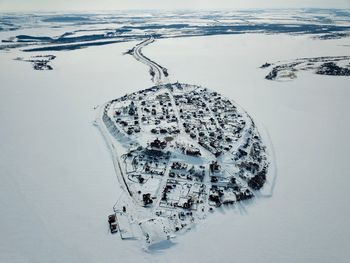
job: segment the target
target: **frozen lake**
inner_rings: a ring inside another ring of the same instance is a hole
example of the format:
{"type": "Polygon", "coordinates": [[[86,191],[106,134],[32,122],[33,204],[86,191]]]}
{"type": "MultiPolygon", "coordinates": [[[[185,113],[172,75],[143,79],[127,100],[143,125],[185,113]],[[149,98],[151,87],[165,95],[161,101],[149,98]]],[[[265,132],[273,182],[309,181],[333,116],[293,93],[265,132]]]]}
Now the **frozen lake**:
{"type": "Polygon", "coordinates": [[[348,244],[350,233],[348,218],[350,214],[347,186],[350,182],[347,164],[350,128],[350,100],[349,78],[314,75],[310,71],[299,74],[297,79],[285,83],[264,80],[268,70],[258,69],[264,63],[303,57],[349,55],[349,39],[320,41],[300,35],[240,35],[182,38],[161,40],[144,49],[144,54],[168,68],[171,80],[203,85],[235,100],[269,133],[273,144],[278,175],[275,190],[271,198],[258,198],[252,203],[213,214],[187,234],[178,237],[171,248],[145,253],[137,242],[120,240],[118,235],[113,236],[108,233],[107,217],[120,193],[111,158],[103,138],[92,124],[95,115],[94,106],[125,94],[152,86],[146,67],[122,53],[135,44],[131,42],[66,52],[49,52],[58,56],[53,62],[54,71],[33,71],[30,64],[12,60],[21,54],[0,52],[0,172],[1,176],[0,195],[1,225],[0,262],[130,262],[267,262],[347,262],[350,255],[348,244]]]}

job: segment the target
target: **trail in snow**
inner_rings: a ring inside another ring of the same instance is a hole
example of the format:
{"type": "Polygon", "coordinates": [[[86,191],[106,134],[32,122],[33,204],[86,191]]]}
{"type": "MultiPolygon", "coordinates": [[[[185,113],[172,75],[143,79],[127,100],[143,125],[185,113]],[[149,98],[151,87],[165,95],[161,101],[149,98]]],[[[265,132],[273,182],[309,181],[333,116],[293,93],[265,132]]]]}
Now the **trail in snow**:
{"type": "Polygon", "coordinates": [[[134,47],[130,50],[127,53],[132,55],[136,60],[148,66],[149,66],[149,72],[152,77],[152,81],[156,84],[160,84],[164,81],[165,81],[168,76],[168,72],[166,68],[160,65],[154,61],[147,57],[142,53],[142,49],[148,45],[154,42],[156,40],[152,37],[150,37],[150,38],[139,43],[134,47]]]}

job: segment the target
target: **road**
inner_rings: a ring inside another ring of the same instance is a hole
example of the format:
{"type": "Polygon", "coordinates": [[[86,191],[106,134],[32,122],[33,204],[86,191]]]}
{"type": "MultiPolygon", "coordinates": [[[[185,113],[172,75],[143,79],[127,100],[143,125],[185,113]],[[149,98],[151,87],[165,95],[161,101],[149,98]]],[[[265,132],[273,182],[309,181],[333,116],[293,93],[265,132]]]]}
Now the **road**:
{"type": "Polygon", "coordinates": [[[153,61],[147,57],[142,53],[142,49],[148,45],[154,42],[155,40],[152,36],[148,39],[143,41],[138,44],[131,50],[130,50],[129,54],[133,55],[134,58],[138,61],[148,66],[149,66],[149,70],[150,74],[152,76],[152,80],[156,85],[160,84],[165,81],[166,77],[168,76],[167,69],[164,67],[153,61]]]}

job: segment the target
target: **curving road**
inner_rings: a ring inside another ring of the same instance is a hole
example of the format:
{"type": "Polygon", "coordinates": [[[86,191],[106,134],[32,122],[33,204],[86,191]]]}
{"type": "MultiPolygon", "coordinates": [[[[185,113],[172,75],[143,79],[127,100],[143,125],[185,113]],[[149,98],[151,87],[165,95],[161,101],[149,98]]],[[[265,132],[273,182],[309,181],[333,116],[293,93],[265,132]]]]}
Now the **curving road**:
{"type": "Polygon", "coordinates": [[[152,77],[152,81],[157,85],[162,83],[168,75],[167,70],[166,68],[153,61],[147,57],[142,53],[142,49],[146,46],[154,42],[156,40],[152,37],[150,37],[150,38],[141,42],[128,52],[130,54],[138,61],[148,66],[149,66],[149,70],[150,74],[152,77]]]}

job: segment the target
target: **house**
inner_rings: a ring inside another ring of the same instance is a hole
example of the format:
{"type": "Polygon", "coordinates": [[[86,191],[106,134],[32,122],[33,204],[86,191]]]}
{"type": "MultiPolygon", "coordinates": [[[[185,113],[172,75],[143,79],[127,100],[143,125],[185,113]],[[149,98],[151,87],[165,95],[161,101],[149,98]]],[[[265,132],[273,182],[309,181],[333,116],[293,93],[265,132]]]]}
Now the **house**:
{"type": "Polygon", "coordinates": [[[160,141],[158,138],[156,139],[152,142],[150,143],[150,147],[155,149],[162,150],[167,146],[167,142],[165,141],[160,141]]]}

